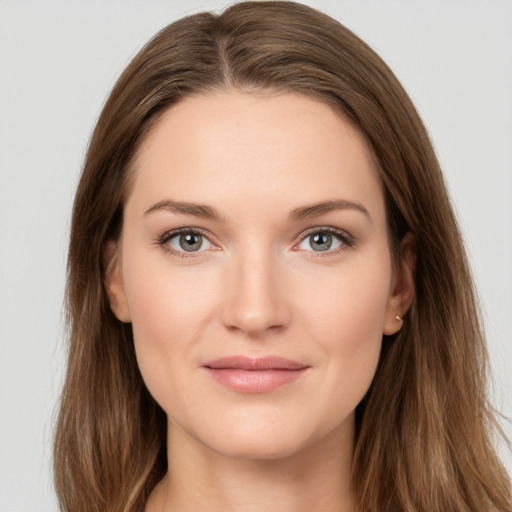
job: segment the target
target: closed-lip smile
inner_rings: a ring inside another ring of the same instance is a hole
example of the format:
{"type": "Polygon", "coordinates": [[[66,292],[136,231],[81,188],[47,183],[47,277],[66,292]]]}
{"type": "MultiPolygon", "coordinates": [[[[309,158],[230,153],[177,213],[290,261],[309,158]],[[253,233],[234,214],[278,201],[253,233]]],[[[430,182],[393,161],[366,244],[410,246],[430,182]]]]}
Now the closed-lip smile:
{"type": "Polygon", "coordinates": [[[245,393],[262,393],[271,391],[281,386],[298,380],[310,366],[305,364],[281,357],[269,356],[254,358],[240,355],[221,357],[222,358],[206,362],[202,366],[217,382],[234,391],[245,393]]]}

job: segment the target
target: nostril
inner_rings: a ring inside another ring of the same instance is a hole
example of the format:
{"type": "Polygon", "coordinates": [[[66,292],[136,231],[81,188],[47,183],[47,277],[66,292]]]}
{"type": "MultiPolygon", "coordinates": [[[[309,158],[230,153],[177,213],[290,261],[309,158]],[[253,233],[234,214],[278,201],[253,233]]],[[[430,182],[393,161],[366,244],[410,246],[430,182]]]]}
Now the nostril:
{"type": "Polygon", "coordinates": [[[277,331],[283,329],[287,324],[289,320],[289,314],[284,307],[269,303],[263,308],[249,310],[240,302],[235,302],[225,308],[223,316],[223,324],[231,331],[240,331],[252,336],[271,331],[277,331]]]}

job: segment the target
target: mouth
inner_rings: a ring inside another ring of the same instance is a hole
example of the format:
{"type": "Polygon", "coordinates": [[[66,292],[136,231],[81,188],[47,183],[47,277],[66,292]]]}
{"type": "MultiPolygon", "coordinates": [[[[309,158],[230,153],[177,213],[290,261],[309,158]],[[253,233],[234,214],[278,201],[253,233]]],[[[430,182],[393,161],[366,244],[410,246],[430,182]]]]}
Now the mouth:
{"type": "Polygon", "coordinates": [[[284,358],[271,356],[259,358],[252,358],[244,356],[230,356],[207,362],[202,366],[212,378],[222,385],[234,391],[245,393],[264,393],[299,380],[310,366],[284,358]]]}

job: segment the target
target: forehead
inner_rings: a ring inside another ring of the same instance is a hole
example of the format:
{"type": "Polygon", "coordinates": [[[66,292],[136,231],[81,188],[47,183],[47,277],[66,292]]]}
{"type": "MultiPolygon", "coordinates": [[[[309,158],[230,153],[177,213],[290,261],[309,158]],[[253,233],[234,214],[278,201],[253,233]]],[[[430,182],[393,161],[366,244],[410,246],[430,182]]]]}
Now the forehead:
{"type": "Polygon", "coordinates": [[[136,159],[134,184],[129,201],[138,200],[155,201],[162,200],[166,195],[175,200],[218,204],[223,201],[226,209],[239,196],[250,203],[275,208],[277,204],[290,209],[297,205],[341,197],[348,200],[364,201],[378,208],[383,208],[383,196],[374,159],[364,139],[356,129],[325,103],[306,96],[291,93],[266,95],[229,91],[212,94],[191,96],[166,111],[157,122],[142,145],[136,159]]]}

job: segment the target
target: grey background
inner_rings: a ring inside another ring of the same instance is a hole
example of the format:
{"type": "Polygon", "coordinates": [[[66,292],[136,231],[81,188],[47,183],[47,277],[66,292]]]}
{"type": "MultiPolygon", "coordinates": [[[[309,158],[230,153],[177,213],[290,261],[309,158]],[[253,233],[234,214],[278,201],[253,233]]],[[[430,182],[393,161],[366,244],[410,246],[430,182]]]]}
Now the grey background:
{"type": "MultiPolygon", "coordinates": [[[[57,397],[63,377],[64,347],[62,300],[68,231],[72,200],[87,141],[106,95],[124,66],[149,37],[174,19],[190,12],[223,8],[229,2],[133,0],[69,1],[0,0],[0,512],[57,511],[51,483],[51,438],[57,397]]],[[[511,0],[377,0],[305,1],[340,20],[375,48],[395,71],[411,95],[430,130],[447,178],[469,251],[484,311],[495,380],[493,399],[504,415],[512,416],[512,342],[512,8],[511,0]]],[[[512,454],[503,444],[500,449],[507,466],[512,470],[512,454]]],[[[503,422],[504,430],[512,436],[511,422],[503,422]]]]}

